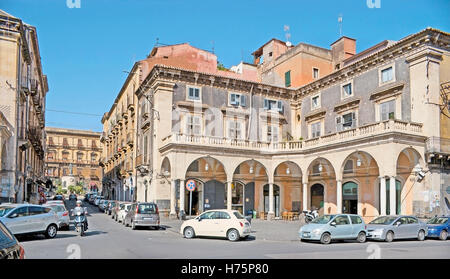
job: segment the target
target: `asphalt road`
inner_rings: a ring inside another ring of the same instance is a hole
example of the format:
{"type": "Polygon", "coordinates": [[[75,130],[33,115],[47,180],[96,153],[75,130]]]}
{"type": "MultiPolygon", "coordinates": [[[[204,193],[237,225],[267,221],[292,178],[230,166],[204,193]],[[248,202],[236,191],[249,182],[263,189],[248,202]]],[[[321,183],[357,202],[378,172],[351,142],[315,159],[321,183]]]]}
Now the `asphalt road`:
{"type": "MultiPolygon", "coordinates": [[[[29,236],[19,238],[24,247],[27,259],[64,259],[68,258],[97,259],[123,258],[129,259],[168,258],[193,259],[211,258],[228,259],[301,259],[306,258],[310,259],[377,258],[387,259],[392,258],[425,258],[450,259],[450,241],[428,240],[422,242],[416,241],[396,241],[392,243],[378,242],[367,242],[363,244],[352,242],[339,242],[328,245],[323,245],[316,243],[305,243],[298,241],[277,241],[259,240],[257,234],[245,241],[231,242],[224,239],[186,239],[169,227],[158,230],[141,228],[134,231],[113,220],[107,215],[98,211],[96,207],[86,204],[89,214],[89,229],[84,237],[78,236],[72,225],[70,231],[59,231],[57,237],[53,239],[46,239],[42,236],[29,236]]],[[[70,207],[74,206],[74,202],[67,202],[70,207]]]]}

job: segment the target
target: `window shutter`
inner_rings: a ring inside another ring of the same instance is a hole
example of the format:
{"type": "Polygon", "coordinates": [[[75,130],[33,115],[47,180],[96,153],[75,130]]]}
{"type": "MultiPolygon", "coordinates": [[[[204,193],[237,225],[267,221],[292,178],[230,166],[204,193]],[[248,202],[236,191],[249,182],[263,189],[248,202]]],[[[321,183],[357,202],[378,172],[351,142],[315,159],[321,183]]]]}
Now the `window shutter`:
{"type": "Polygon", "coordinates": [[[242,107],[246,107],[246,95],[241,95],[241,105],[242,107]]]}
{"type": "Polygon", "coordinates": [[[234,96],[234,94],[230,94],[230,104],[233,105],[234,105],[235,94],[234,96]]]}
{"type": "Polygon", "coordinates": [[[290,71],[286,71],[288,72],[285,72],[285,86],[288,87],[291,85],[290,71]]]}
{"type": "Polygon", "coordinates": [[[342,123],[341,116],[337,116],[336,119],[336,128],[337,132],[338,132],[342,131],[342,123]]]}
{"type": "Polygon", "coordinates": [[[273,125],[272,138],[274,142],[278,142],[278,127],[274,126],[273,125]]]}
{"type": "Polygon", "coordinates": [[[354,112],[352,112],[352,128],[356,127],[356,113],[354,112]]]}
{"type": "Polygon", "coordinates": [[[268,109],[269,105],[269,103],[268,99],[264,99],[264,109],[268,109]]]}
{"type": "Polygon", "coordinates": [[[279,112],[283,113],[283,105],[282,101],[277,101],[277,105],[278,109],[279,112]]]}

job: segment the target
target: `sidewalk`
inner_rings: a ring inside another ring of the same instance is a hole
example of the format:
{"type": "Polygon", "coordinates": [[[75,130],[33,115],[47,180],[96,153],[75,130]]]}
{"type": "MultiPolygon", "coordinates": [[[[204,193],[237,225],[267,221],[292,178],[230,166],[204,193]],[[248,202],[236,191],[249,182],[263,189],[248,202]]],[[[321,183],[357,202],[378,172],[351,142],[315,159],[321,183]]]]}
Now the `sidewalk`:
{"type": "MultiPolygon", "coordinates": [[[[299,241],[298,232],[299,228],[304,224],[303,220],[288,221],[280,220],[272,220],[272,221],[257,219],[252,219],[251,224],[252,231],[251,236],[255,237],[257,240],[272,241],[299,241]]],[[[161,226],[167,226],[166,229],[175,233],[179,234],[181,225],[183,221],[179,220],[172,220],[166,217],[161,217],[161,226]]]]}

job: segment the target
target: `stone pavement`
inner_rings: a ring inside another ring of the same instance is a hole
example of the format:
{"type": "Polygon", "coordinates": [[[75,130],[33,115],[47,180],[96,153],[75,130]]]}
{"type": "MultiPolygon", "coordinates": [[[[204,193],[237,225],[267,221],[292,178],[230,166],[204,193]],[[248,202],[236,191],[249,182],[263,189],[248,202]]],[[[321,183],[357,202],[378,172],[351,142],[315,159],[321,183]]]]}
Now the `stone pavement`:
{"type": "MultiPolygon", "coordinates": [[[[302,218],[299,220],[290,221],[278,220],[270,220],[272,221],[257,219],[251,219],[252,236],[256,238],[256,240],[271,241],[299,241],[298,232],[300,228],[304,223],[302,218]]],[[[183,221],[176,219],[177,220],[172,220],[166,217],[161,217],[161,226],[165,226],[167,230],[177,233],[179,233],[181,225],[183,221]]]]}

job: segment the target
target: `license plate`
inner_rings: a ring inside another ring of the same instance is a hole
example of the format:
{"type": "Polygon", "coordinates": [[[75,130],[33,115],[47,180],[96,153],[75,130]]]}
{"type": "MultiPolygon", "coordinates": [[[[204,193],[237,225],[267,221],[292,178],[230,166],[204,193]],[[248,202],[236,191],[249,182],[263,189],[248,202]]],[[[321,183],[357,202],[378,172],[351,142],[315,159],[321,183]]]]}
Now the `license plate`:
{"type": "Polygon", "coordinates": [[[142,219],[146,220],[153,220],[153,218],[151,217],[146,217],[142,219]]]}

